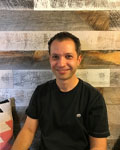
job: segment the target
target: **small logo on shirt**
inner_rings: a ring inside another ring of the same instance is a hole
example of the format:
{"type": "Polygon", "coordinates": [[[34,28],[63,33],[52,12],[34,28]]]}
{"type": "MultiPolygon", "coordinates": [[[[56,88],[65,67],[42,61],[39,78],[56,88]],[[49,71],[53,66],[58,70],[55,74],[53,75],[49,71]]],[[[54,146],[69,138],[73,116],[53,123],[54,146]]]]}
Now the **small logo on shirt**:
{"type": "Polygon", "coordinates": [[[79,118],[81,117],[81,114],[76,114],[76,117],[79,118]]]}

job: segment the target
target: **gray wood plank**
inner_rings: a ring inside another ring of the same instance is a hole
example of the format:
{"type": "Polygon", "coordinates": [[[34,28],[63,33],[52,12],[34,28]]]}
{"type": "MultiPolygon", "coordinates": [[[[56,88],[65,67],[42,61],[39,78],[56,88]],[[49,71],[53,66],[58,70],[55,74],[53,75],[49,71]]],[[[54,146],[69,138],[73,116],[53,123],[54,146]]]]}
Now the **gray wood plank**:
{"type": "Polygon", "coordinates": [[[34,0],[1,0],[0,3],[0,10],[27,10],[35,8],[34,7],[34,0]]]}
{"type": "Polygon", "coordinates": [[[120,69],[111,69],[110,78],[110,83],[111,87],[120,87],[120,69]]]}
{"type": "Polygon", "coordinates": [[[9,88],[7,87],[12,88],[13,88],[13,74],[11,70],[3,70],[1,71],[0,69],[0,88],[9,88]]]}
{"type": "MultiPolygon", "coordinates": [[[[86,14],[87,16],[90,14],[86,13],[78,13],[75,11],[19,11],[1,10],[0,13],[0,31],[59,31],[68,30],[72,31],[85,30],[94,30],[83,18],[82,16],[86,14]]],[[[104,16],[105,19],[106,18],[108,16],[104,16]]],[[[101,13],[99,16],[102,15],[101,13]]]]}
{"type": "Polygon", "coordinates": [[[52,74],[51,70],[13,70],[14,86],[15,89],[33,89],[38,85],[43,83],[49,80],[54,78],[53,73],[52,74]]]}
{"type": "MultiPolygon", "coordinates": [[[[1,31],[0,34],[0,50],[3,51],[15,51],[15,50],[19,51],[24,50],[22,51],[39,50],[47,50],[48,45],[47,44],[48,40],[54,35],[60,31],[26,31],[16,32],[8,31],[10,32],[1,31]]],[[[80,38],[82,46],[82,50],[120,50],[120,31],[68,31],[80,38]]]]}
{"type": "Polygon", "coordinates": [[[51,10],[82,10],[86,9],[90,10],[94,9],[95,10],[104,10],[115,9],[119,9],[120,7],[120,2],[117,0],[116,1],[112,0],[98,0],[100,1],[92,0],[93,1],[87,0],[61,0],[62,1],[56,0],[35,0],[35,2],[34,9],[37,10],[48,10],[46,9],[51,10]]]}

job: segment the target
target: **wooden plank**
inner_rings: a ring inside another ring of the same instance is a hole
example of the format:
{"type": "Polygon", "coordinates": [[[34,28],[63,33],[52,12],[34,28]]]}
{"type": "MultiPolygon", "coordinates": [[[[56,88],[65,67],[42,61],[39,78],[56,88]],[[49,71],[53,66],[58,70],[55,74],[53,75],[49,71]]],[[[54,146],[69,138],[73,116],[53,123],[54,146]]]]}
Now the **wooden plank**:
{"type": "Polygon", "coordinates": [[[120,51],[82,51],[82,61],[79,68],[97,68],[95,69],[100,68],[98,69],[102,68],[100,69],[105,68],[103,69],[107,68],[105,69],[110,68],[119,68],[120,66],[120,51]]]}
{"type": "Polygon", "coordinates": [[[102,91],[104,97],[107,105],[118,105],[119,104],[120,106],[120,93],[119,95],[120,91],[120,88],[118,87],[110,87],[108,88],[103,88],[102,91]]]}
{"type": "Polygon", "coordinates": [[[0,88],[7,88],[10,87],[8,88],[13,88],[13,75],[11,70],[0,70],[0,88]]]}
{"type": "Polygon", "coordinates": [[[0,3],[0,10],[17,10],[15,9],[20,10],[27,10],[35,8],[34,7],[34,0],[1,0],[0,3]]]}
{"type": "Polygon", "coordinates": [[[20,69],[24,69],[25,71],[26,67],[28,69],[46,69],[50,68],[50,67],[48,59],[48,52],[46,51],[9,51],[3,52],[5,51],[0,51],[0,70],[5,70],[18,69],[16,70],[20,69]]]}
{"type": "Polygon", "coordinates": [[[78,77],[87,82],[96,87],[109,87],[110,85],[110,70],[108,69],[78,69],[77,73],[76,74],[78,77]]]}
{"type": "MultiPolygon", "coordinates": [[[[47,50],[47,43],[50,38],[51,37],[60,31],[36,31],[32,32],[28,31],[12,32],[13,31],[5,32],[6,31],[2,32],[1,30],[0,35],[0,50],[3,51],[12,51],[19,50],[17,51],[24,50],[22,51],[39,50],[47,50]]],[[[82,50],[120,50],[120,31],[69,31],[74,34],[78,37],[80,38],[82,46],[82,50]]]]}
{"type": "MultiPolygon", "coordinates": [[[[21,69],[50,69],[49,60],[49,56],[48,51],[45,51],[40,50],[36,51],[0,51],[0,70],[21,69]]],[[[82,59],[82,61],[79,67],[81,69],[88,69],[86,68],[93,69],[101,69],[120,68],[120,51],[81,51],[82,59]]]]}
{"type": "Polygon", "coordinates": [[[110,24],[109,26],[110,30],[111,30],[115,31],[120,30],[120,10],[112,11],[114,10],[110,11],[110,20],[109,18],[110,22],[109,20],[110,24]]]}
{"type": "Polygon", "coordinates": [[[110,83],[111,87],[120,87],[120,69],[111,69],[110,78],[110,83]]]}
{"type": "Polygon", "coordinates": [[[108,88],[103,88],[103,92],[102,90],[103,94],[104,98],[105,98],[106,104],[111,105],[118,105],[119,104],[120,106],[120,93],[119,95],[120,91],[120,88],[118,87],[110,87],[108,88]]]}
{"type": "Polygon", "coordinates": [[[14,88],[17,89],[33,89],[38,85],[43,83],[51,79],[53,79],[53,72],[52,74],[51,70],[13,70],[14,82],[14,88]]]}
{"type": "Polygon", "coordinates": [[[88,0],[84,1],[85,0],[60,0],[62,1],[56,0],[35,0],[35,2],[34,9],[37,10],[63,10],[63,9],[66,10],[82,10],[86,9],[91,10],[91,9],[98,10],[104,10],[115,9],[119,9],[120,7],[120,2],[118,0],[112,1],[114,0],[98,0],[100,1],[92,0],[93,1],[88,0]]]}
{"type": "Polygon", "coordinates": [[[105,30],[109,30],[109,11],[94,11],[90,10],[92,11],[77,11],[77,12],[81,17],[83,19],[95,30],[102,30],[100,31],[105,30]]]}
{"type": "MultiPolygon", "coordinates": [[[[85,30],[93,30],[91,26],[85,21],[84,20],[82,16],[89,15],[89,13],[86,13],[84,14],[80,12],[78,13],[75,11],[19,11],[1,10],[0,13],[0,31],[56,31],[61,30],[59,31],[68,30],[72,31],[85,30]]],[[[106,18],[107,16],[108,15],[104,16],[106,18]]],[[[99,16],[102,15],[101,13],[99,16]]]]}

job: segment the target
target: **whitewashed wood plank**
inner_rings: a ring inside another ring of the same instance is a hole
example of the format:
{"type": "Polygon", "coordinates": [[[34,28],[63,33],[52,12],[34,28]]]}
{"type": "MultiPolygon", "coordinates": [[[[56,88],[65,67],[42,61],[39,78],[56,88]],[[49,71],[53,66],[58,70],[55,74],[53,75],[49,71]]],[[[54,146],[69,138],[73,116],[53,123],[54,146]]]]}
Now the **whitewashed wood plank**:
{"type": "Polygon", "coordinates": [[[29,10],[34,8],[34,0],[1,0],[0,3],[0,9],[3,10],[29,10]]]}
{"type": "Polygon", "coordinates": [[[0,70],[0,88],[13,88],[13,74],[11,70],[0,70]]]}
{"type": "MultiPolygon", "coordinates": [[[[60,31],[33,31],[35,32],[29,31],[22,31],[14,32],[10,31],[6,32],[1,31],[0,34],[0,50],[5,51],[9,51],[18,50],[16,51],[23,50],[27,51],[30,50],[47,50],[48,48],[47,42],[52,36],[59,32],[60,31]]],[[[120,50],[120,31],[70,31],[68,32],[72,33],[78,37],[81,41],[82,46],[82,50],[120,50]]]]}
{"type": "Polygon", "coordinates": [[[110,69],[78,69],[78,71],[76,73],[77,76],[83,80],[87,82],[96,87],[109,87],[110,85],[110,69]]]}
{"type": "Polygon", "coordinates": [[[53,78],[53,72],[52,74],[51,70],[13,70],[14,82],[14,88],[17,89],[32,89],[36,87],[36,86],[45,82],[53,78]]]}
{"type": "Polygon", "coordinates": [[[34,10],[94,10],[92,9],[97,10],[104,10],[115,9],[119,9],[120,7],[120,2],[117,0],[98,0],[100,1],[92,0],[34,0],[34,10]]]}

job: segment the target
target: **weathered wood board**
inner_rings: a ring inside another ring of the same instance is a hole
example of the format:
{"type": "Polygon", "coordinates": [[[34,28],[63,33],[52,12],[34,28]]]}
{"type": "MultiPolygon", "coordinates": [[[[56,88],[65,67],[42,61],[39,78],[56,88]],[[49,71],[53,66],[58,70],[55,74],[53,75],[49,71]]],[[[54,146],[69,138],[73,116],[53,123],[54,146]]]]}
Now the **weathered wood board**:
{"type": "MultiPolygon", "coordinates": [[[[0,34],[0,50],[3,51],[13,51],[18,50],[16,51],[24,50],[22,51],[39,50],[47,50],[48,48],[47,43],[50,38],[54,35],[60,31],[33,31],[35,32],[30,31],[26,31],[14,32],[10,31],[6,32],[1,31],[0,34]]],[[[80,38],[82,46],[82,50],[120,50],[120,31],[69,31],[74,34],[78,37],[80,38]]]]}
{"type": "Polygon", "coordinates": [[[11,10],[9,9],[15,10],[19,10],[17,9],[24,10],[33,9],[34,7],[34,0],[1,0],[0,3],[0,10],[11,10]]]}
{"type": "Polygon", "coordinates": [[[111,87],[120,87],[120,69],[112,69],[110,75],[110,81],[111,87]]]}
{"type": "Polygon", "coordinates": [[[79,77],[83,80],[87,82],[96,87],[109,87],[110,85],[110,69],[78,69],[77,74],[76,72],[77,77],[79,77]]]}
{"type": "Polygon", "coordinates": [[[113,30],[120,30],[120,26],[119,19],[120,13],[119,9],[118,11],[111,10],[113,11],[89,11],[85,10],[81,11],[22,11],[4,10],[0,10],[0,31],[59,31],[57,30],[62,31],[66,30],[73,31],[79,31],[83,30],[85,31],[96,30],[100,30],[100,31],[104,30],[108,31],[113,30]]]}
{"type": "MultiPolygon", "coordinates": [[[[78,13],[74,11],[19,11],[1,10],[0,13],[0,31],[59,31],[68,30],[72,31],[89,30],[94,30],[87,22],[84,18],[90,15],[90,12],[87,13],[81,12],[78,13]]],[[[104,13],[104,17],[107,21],[109,19],[107,13],[107,12],[103,13],[98,13],[98,15],[96,15],[96,21],[98,17],[99,14],[99,21],[99,22],[103,22],[105,21],[101,21],[103,17],[101,17],[100,16],[103,16],[104,13]]],[[[99,26],[98,28],[100,28],[99,26]]]]}
{"type": "Polygon", "coordinates": [[[120,2],[117,0],[113,1],[115,0],[98,0],[100,1],[92,0],[60,0],[62,1],[56,0],[35,0],[34,3],[35,1],[34,9],[37,10],[63,10],[63,9],[66,10],[85,10],[83,9],[92,10],[104,10],[115,9],[119,9],[120,7],[120,2]]]}
{"type": "MultiPolygon", "coordinates": [[[[49,58],[49,56],[48,51],[44,51],[41,50],[37,51],[0,51],[0,70],[8,70],[12,69],[16,70],[20,69],[50,69],[49,58]]],[[[120,68],[120,51],[81,51],[82,59],[82,61],[79,67],[81,69],[101,69],[120,68]]]]}
{"type": "MultiPolygon", "coordinates": [[[[0,79],[1,81],[0,88],[13,88],[13,84],[15,89],[27,89],[25,88],[31,89],[35,88],[38,85],[46,81],[54,78],[54,76],[51,70],[12,70],[0,70],[0,79]]],[[[92,84],[93,86],[98,87],[120,87],[120,70],[118,69],[78,69],[76,73],[77,76],[86,81],[92,84]]]]}
{"type": "Polygon", "coordinates": [[[120,88],[118,87],[110,87],[106,88],[103,88],[102,91],[104,97],[107,105],[120,105],[120,88]]]}
{"type": "Polygon", "coordinates": [[[3,70],[1,71],[0,69],[0,89],[3,88],[13,88],[13,74],[11,70],[3,70]]]}
{"type": "Polygon", "coordinates": [[[115,31],[120,30],[120,10],[114,11],[113,10],[109,12],[109,30],[111,30],[115,31]]]}
{"type": "Polygon", "coordinates": [[[49,80],[54,78],[53,76],[53,72],[52,74],[51,70],[13,70],[14,82],[14,88],[17,89],[24,89],[28,88],[29,89],[33,89],[38,85],[43,83],[49,80]]]}

